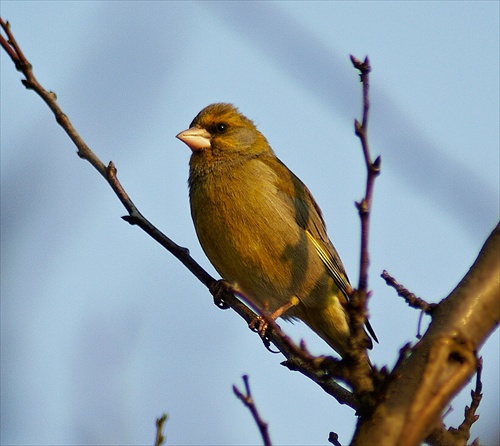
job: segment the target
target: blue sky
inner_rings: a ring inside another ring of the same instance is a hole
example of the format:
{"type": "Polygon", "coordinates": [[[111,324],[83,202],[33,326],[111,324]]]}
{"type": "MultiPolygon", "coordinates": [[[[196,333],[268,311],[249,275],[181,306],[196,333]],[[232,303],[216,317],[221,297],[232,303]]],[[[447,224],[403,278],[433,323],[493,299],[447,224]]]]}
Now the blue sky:
{"type": "MultiPolygon", "coordinates": [[[[123,185],[144,215],[195,257],[210,273],[216,274],[198,245],[189,214],[187,184],[189,149],[174,138],[204,106],[217,101],[231,102],[256,123],[281,159],[308,185],[323,210],[331,237],[353,282],[358,282],[359,222],[353,203],[363,195],[365,175],[359,143],[353,134],[353,119],[360,116],[360,85],[348,55],[369,56],[373,65],[370,132],[373,155],[382,155],[382,174],[376,182],[371,238],[371,320],[380,340],[371,357],[377,365],[394,364],[400,347],[415,339],[419,313],[406,307],[378,276],[384,268],[416,294],[434,303],[446,296],[467,271],[499,217],[499,3],[493,2],[25,2],[3,0],[0,6],[42,84],[56,93],[60,104],[91,148],[106,162],[113,159],[123,185]]],[[[1,55],[1,444],[152,444],[156,416],[169,412],[166,429],[168,444],[256,444],[261,440],[249,413],[230,391],[246,372],[275,444],[326,444],[329,431],[337,432],[343,445],[349,442],[356,422],[352,411],[337,404],[312,383],[280,366],[281,356],[270,354],[234,313],[217,310],[206,291],[181,264],[142,233],[119,219],[125,212],[107,185],[88,164],[75,157],[75,150],[40,99],[24,89],[10,61],[1,55]]],[[[484,346],[484,396],[472,434],[487,444],[498,443],[498,385],[499,337],[496,331],[484,346]]],[[[313,353],[329,353],[328,347],[305,326],[280,323],[297,340],[304,338],[313,353]]],[[[461,421],[472,383],[455,401],[445,423],[457,426],[461,421]]]]}

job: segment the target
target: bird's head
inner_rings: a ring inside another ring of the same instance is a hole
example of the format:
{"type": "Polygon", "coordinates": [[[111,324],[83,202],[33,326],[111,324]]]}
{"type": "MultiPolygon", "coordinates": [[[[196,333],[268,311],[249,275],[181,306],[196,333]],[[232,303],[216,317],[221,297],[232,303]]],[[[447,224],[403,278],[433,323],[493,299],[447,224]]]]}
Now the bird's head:
{"type": "Polygon", "coordinates": [[[257,129],[253,122],[240,113],[232,104],[224,103],[216,103],[206,107],[198,113],[187,130],[179,133],[176,137],[190,147],[193,152],[193,156],[198,156],[212,158],[225,158],[229,159],[239,156],[254,156],[264,153],[272,153],[270,148],[265,138],[257,129]]]}

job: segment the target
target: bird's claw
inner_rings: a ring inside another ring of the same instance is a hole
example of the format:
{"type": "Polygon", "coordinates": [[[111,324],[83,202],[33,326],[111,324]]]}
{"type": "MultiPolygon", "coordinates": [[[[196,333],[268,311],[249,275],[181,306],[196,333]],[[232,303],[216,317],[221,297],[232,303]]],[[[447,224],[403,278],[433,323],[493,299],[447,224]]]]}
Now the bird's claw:
{"type": "Polygon", "coordinates": [[[259,334],[263,343],[267,350],[273,353],[280,353],[280,351],[271,349],[271,341],[267,335],[267,331],[269,327],[268,323],[260,316],[256,316],[248,325],[251,330],[259,334]]]}
{"type": "Polygon", "coordinates": [[[210,293],[213,295],[214,303],[218,308],[223,309],[228,309],[231,307],[223,300],[222,296],[225,290],[230,290],[231,286],[227,281],[223,280],[217,280],[210,285],[209,288],[210,293]]]}
{"type": "Polygon", "coordinates": [[[267,329],[268,327],[268,323],[261,316],[257,316],[248,324],[250,329],[255,332],[258,333],[261,338],[265,338],[267,329]]]}

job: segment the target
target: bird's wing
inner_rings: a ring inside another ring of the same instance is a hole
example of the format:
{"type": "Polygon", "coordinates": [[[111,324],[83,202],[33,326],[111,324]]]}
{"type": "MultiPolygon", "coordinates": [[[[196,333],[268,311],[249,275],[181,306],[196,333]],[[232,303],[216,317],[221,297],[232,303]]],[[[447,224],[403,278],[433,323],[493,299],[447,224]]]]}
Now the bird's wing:
{"type": "MultiPolygon", "coordinates": [[[[280,195],[295,214],[296,221],[304,230],[327,269],[347,301],[352,291],[352,286],[351,286],[341,260],[335,248],[327,236],[326,227],[321,211],[309,190],[283,163],[273,156],[273,159],[261,159],[264,163],[272,165],[273,171],[277,173],[277,187],[280,195]]],[[[365,326],[373,339],[377,342],[379,342],[368,319],[365,326]]]]}
{"type": "Polygon", "coordinates": [[[347,299],[352,290],[343,265],[339,256],[336,250],[329,239],[326,232],[326,226],[320,209],[307,187],[279,160],[278,165],[273,165],[273,168],[279,170],[278,181],[278,189],[280,193],[292,208],[298,225],[303,228],[336,284],[347,299]]]}

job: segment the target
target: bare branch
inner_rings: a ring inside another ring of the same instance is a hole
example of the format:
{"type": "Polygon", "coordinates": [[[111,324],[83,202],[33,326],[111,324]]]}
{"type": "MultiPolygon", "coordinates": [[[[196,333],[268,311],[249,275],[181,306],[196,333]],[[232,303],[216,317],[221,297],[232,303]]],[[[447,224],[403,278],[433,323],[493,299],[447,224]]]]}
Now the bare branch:
{"type": "Polygon", "coordinates": [[[380,276],[384,279],[388,285],[395,289],[398,295],[404,298],[406,302],[410,307],[422,310],[425,313],[432,315],[433,311],[438,305],[434,303],[428,303],[424,300],[418,297],[402,285],[397,282],[385,269],[380,276]]]}
{"type": "Polygon", "coordinates": [[[164,413],[161,417],[156,420],[156,429],[157,429],[155,441],[155,446],[158,446],[162,445],[165,441],[165,437],[162,432],[163,430],[164,425],[169,415],[165,414],[164,413]]]}
{"type": "Polygon", "coordinates": [[[455,289],[436,307],[431,324],[422,339],[399,363],[393,372],[394,380],[390,382],[383,402],[378,405],[370,419],[361,419],[353,441],[354,445],[366,444],[368,440],[373,443],[390,445],[407,444],[419,444],[434,430],[442,412],[451,399],[470,379],[477,367],[476,353],[487,338],[498,325],[500,318],[500,309],[498,304],[500,268],[500,225],[497,225],[485,243],[472,267],[455,289]]]}
{"type": "Polygon", "coordinates": [[[351,60],[355,68],[360,71],[360,77],[363,87],[363,113],[362,122],[355,120],[355,133],[360,140],[368,174],[365,195],[361,202],[356,203],[360,216],[362,229],[361,237],[360,275],[358,289],[363,293],[367,293],[368,283],[368,278],[369,256],[368,250],[369,232],[369,219],[374,188],[374,182],[376,178],[380,173],[381,157],[377,157],[372,163],[370,152],[368,138],[369,96],[369,75],[371,68],[368,57],[362,62],[351,55],[351,60]]]}
{"type": "Polygon", "coordinates": [[[18,70],[24,74],[25,78],[22,82],[25,87],[34,91],[41,97],[53,112],[57,121],[76,145],[80,157],[90,162],[102,176],[106,177],[106,167],[92,151],[88,147],[57,104],[55,93],[47,91],[42,87],[34,76],[32,66],[26,58],[20,48],[10,30],[10,24],[3,21],[0,17],[0,24],[2,28],[6,33],[8,37],[7,43],[2,35],[0,42],[2,46],[7,52],[18,70]]]}
{"type": "Polygon", "coordinates": [[[244,382],[245,386],[245,390],[246,394],[244,394],[233,384],[233,391],[236,395],[250,411],[259,429],[263,442],[265,446],[272,446],[268,430],[268,425],[261,417],[256,406],[253,398],[251,392],[249,384],[249,379],[248,375],[243,375],[242,378],[244,382]]]}
{"type": "Polygon", "coordinates": [[[22,68],[23,63],[27,62],[25,57],[18,45],[10,29],[10,24],[7,20],[7,22],[0,18],[0,25],[3,30],[7,36],[6,40],[3,35],[0,35],[0,44],[7,53],[15,65],[17,70],[22,71],[23,67],[22,68]]]}
{"type": "Polygon", "coordinates": [[[364,331],[365,323],[372,336],[377,341],[376,336],[367,319],[368,279],[369,255],[368,247],[369,235],[369,221],[375,178],[380,172],[380,156],[372,163],[369,147],[368,137],[369,97],[369,74],[371,69],[368,57],[362,62],[351,55],[351,60],[355,68],[360,71],[360,78],[363,88],[363,110],[362,123],[355,119],[355,133],[360,140],[367,170],[367,179],[365,196],[361,201],[356,203],[361,222],[361,239],[360,272],[358,288],[351,294],[347,309],[350,317],[351,336],[349,340],[350,344],[350,353],[346,358],[347,362],[353,364],[352,380],[355,390],[362,393],[372,392],[375,388],[373,377],[367,374],[366,367],[362,367],[367,362],[366,343],[366,335],[364,331]]]}
{"type": "MultiPolygon", "coordinates": [[[[451,427],[448,430],[442,422],[439,427],[438,427],[426,438],[426,442],[431,446],[465,446],[470,437],[470,427],[480,418],[475,413],[480,403],[482,396],[481,392],[482,390],[481,376],[482,370],[482,359],[479,357],[477,366],[476,383],[476,389],[471,391],[472,402],[470,407],[466,407],[465,410],[464,420],[458,429],[451,427]]],[[[472,444],[479,444],[479,440],[477,437],[472,444]]],[[[447,415],[445,414],[443,418],[447,415]]]]}
{"type": "Polygon", "coordinates": [[[466,406],[464,413],[464,420],[458,429],[449,429],[454,433],[461,438],[465,439],[465,441],[468,441],[470,437],[470,430],[473,424],[479,419],[479,415],[475,415],[479,405],[482,398],[482,384],[481,380],[482,368],[482,360],[483,359],[479,358],[477,366],[476,385],[475,389],[471,391],[471,397],[472,399],[470,407],[466,406]]]}
{"type": "MultiPolygon", "coordinates": [[[[106,166],[86,144],[65,114],[58,105],[56,95],[44,89],[34,76],[32,66],[24,55],[11,32],[9,24],[0,18],[0,25],[8,38],[0,34],[0,44],[14,63],[17,69],[22,72],[25,78],[22,82],[27,88],[32,90],[42,98],[54,114],[56,120],[77,147],[77,154],[83,159],[87,160],[107,181],[129,214],[122,218],[130,224],[138,226],[173,255],[201,282],[206,286],[213,295],[216,305],[222,308],[230,307],[248,323],[254,320],[259,315],[264,318],[268,317],[261,312],[252,310],[233,294],[231,289],[211,276],[191,257],[187,248],[178,245],[158,229],[142,215],[126,192],[117,177],[117,169],[112,161],[106,166]]],[[[282,331],[274,321],[268,318],[268,328],[266,332],[267,339],[274,344],[287,359],[286,364],[289,368],[298,371],[311,379],[342,404],[346,404],[355,409],[359,409],[359,399],[333,380],[339,376],[349,383],[349,374],[344,367],[336,367],[334,358],[328,357],[315,358],[292,342],[282,331]],[[327,367],[326,373],[323,367],[327,367]]],[[[244,296],[238,295],[241,299],[248,303],[244,296]]]]}
{"type": "Polygon", "coordinates": [[[334,433],[335,432],[330,432],[328,440],[333,446],[342,446],[340,442],[338,440],[338,434],[334,433]]]}

